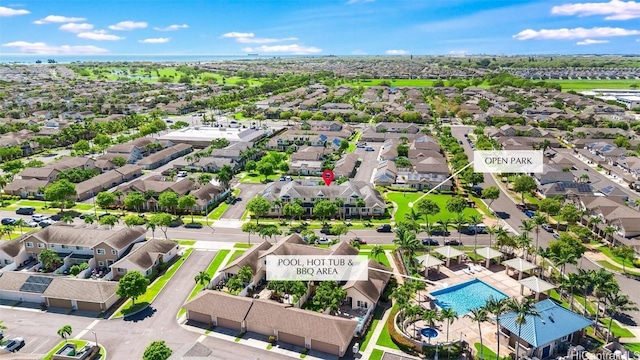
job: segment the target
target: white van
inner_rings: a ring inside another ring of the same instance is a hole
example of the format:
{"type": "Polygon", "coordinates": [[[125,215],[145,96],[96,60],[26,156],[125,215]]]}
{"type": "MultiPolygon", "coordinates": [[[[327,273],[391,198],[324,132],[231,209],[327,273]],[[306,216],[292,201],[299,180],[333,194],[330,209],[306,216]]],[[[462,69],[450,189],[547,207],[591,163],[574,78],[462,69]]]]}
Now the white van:
{"type": "Polygon", "coordinates": [[[468,227],[468,231],[472,233],[484,233],[486,230],[487,226],[484,224],[479,224],[475,226],[470,226],[468,227]]]}
{"type": "Polygon", "coordinates": [[[238,128],[240,126],[238,121],[234,120],[230,120],[232,121],[229,121],[229,127],[232,128],[238,128]]]}

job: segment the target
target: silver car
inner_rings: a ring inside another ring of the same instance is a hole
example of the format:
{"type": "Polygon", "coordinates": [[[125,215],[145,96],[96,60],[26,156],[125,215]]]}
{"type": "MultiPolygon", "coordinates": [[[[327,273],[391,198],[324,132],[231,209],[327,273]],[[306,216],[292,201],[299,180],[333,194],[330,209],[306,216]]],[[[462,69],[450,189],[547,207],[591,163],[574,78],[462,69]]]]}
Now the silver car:
{"type": "Polygon", "coordinates": [[[20,349],[25,344],[23,338],[18,337],[13,339],[9,339],[2,347],[3,349],[7,351],[14,352],[20,349]]]}

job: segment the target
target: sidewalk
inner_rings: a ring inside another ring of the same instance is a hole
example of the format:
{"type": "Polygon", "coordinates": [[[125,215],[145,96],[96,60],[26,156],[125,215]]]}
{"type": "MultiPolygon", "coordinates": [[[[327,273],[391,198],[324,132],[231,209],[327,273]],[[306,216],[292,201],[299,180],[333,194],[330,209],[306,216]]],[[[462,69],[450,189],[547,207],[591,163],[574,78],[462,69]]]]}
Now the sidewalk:
{"type": "MultiPolygon", "coordinates": [[[[593,263],[600,267],[604,267],[596,262],[601,261],[605,261],[613,267],[617,268],[617,271],[609,268],[604,268],[609,271],[616,274],[623,275],[623,269],[621,264],[619,264],[601,252],[597,251],[597,247],[590,247],[596,251],[592,252],[585,252],[583,256],[589,260],[593,263]]],[[[636,275],[640,275],[640,272],[631,269],[628,265],[626,268],[626,272],[630,274],[636,275]]]]}

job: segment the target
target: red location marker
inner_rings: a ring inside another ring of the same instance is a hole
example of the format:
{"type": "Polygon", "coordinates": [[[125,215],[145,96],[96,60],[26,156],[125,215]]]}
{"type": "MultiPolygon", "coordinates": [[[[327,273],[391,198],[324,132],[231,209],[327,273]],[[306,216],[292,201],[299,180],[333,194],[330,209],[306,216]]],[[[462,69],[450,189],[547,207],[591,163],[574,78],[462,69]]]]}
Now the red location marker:
{"type": "Polygon", "coordinates": [[[327,186],[331,186],[330,185],[334,179],[335,176],[332,170],[327,169],[322,173],[322,177],[324,181],[327,186]]]}

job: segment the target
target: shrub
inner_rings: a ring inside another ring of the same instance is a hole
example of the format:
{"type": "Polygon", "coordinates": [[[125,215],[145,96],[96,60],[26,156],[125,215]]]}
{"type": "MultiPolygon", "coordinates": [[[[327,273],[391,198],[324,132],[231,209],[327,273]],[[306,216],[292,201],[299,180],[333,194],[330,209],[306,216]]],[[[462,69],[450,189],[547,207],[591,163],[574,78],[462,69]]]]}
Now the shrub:
{"type": "Polygon", "coordinates": [[[200,229],[203,227],[203,224],[199,222],[192,222],[184,225],[185,228],[189,228],[200,229]]]}
{"type": "Polygon", "coordinates": [[[633,262],[633,266],[637,268],[640,268],[640,259],[634,259],[633,262]]]}
{"type": "Polygon", "coordinates": [[[416,352],[416,345],[411,342],[395,331],[394,325],[394,321],[395,317],[399,310],[397,309],[393,309],[390,314],[389,318],[387,320],[386,326],[392,340],[399,348],[401,350],[408,353],[413,354],[416,352]]]}
{"type": "Polygon", "coordinates": [[[276,337],[272,335],[268,337],[268,342],[270,343],[274,343],[276,341],[276,337]]]}

